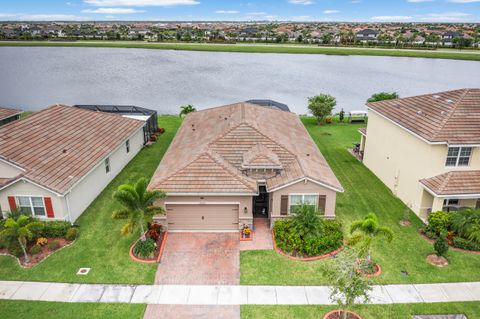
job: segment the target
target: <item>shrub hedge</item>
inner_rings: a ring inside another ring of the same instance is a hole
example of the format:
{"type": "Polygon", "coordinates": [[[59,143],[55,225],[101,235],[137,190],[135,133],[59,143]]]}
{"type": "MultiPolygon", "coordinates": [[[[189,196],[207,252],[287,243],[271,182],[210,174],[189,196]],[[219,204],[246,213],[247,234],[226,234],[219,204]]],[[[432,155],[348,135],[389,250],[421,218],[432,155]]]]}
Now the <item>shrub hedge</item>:
{"type": "Polygon", "coordinates": [[[44,221],[43,224],[43,228],[40,230],[39,237],[53,238],[56,237],[65,237],[68,231],[71,227],[70,223],[66,221],[44,221]]]}
{"type": "Polygon", "coordinates": [[[480,251],[480,243],[475,242],[467,239],[462,238],[457,236],[458,237],[454,237],[452,242],[453,246],[458,248],[475,251],[480,251]]]}
{"type": "Polygon", "coordinates": [[[322,222],[322,235],[316,237],[303,239],[299,234],[294,231],[291,220],[285,219],[287,220],[280,220],[275,222],[274,228],[276,244],[278,248],[287,253],[296,256],[319,256],[337,249],[341,247],[343,243],[343,234],[341,229],[341,225],[339,222],[326,220],[322,222]]]}

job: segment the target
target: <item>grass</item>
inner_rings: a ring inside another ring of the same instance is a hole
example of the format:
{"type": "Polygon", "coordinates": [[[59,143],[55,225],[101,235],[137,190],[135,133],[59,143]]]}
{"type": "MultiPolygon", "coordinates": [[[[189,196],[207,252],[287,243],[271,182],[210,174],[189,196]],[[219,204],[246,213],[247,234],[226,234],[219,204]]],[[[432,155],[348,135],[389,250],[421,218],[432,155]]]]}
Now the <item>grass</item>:
{"type": "Polygon", "coordinates": [[[100,303],[65,303],[55,302],[25,301],[0,300],[0,311],[2,319],[23,319],[32,318],[41,319],[64,318],[74,319],[87,318],[114,318],[119,319],[123,318],[127,319],[142,318],[146,306],[142,304],[122,304],[118,303],[114,304],[100,303]]]}
{"type": "MultiPolygon", "coordinates": [[[[361,125],[343,124],[334,124],[317,127],[313,118],[303,118],[302,121],[332,168],[345,190],[343,194],[338,194],[336,213],[346,232],[351,222],[362,218],[369,212],[376,213],[382,225],[390,227],[394,232],[395,236],[392,243],[378,242],[373,248],[373,258],[382,266],[383,274],[375,279],[374,283],[418,283],[476,281],[480,280],[480,256],[458,251],[449,251],[447,255],[450,265],[445,268],[437,268],[427,263],[424,257],[434,252],[432,246],[418,235],[417,230],[423,223],[411,212],[412,226],[404,228],[398,224],[408,209],[377,177],[347,151],[347,147],[351,147],[353,142],[358,141],[360,137],[357,130],[361,125]],[[407,271],[410,275],[406,277],[401,275],[401,271],[407,271]]],[[[321,271],[330,261],[300,262],[291,260],[272,251],[249,251],[241,252],[241,284],[294,285],[313,285],[328,284],[321,271]]]]}
{"type": "Polygon", "coordinates": [[[458,51],[438,51],[432,50],[428,51],[416,50],[387,49],[345,47],[340,48],[336,47],[303,46],[267,44],[217,44],[195,43],[159,43],[133,42],[97,41],[57,42],[53,41],[22,41],[12,42],[2,41],[0,46],[19,47],[17,46],[34,47],[93,47],[116,48],[138,48],[151,49],[174,50],[197,51],[222,52],[261,53],[278,53],[303,54],[349,55],[376,56],[410,57],[425,58],[434,58],[464,60],[480,61],[480,54],[458,51]]]}
{"type": "Polygon", "coordinates": [[[0,256],[0,279],[5,280],[72,282],[101,283],[149,284],[153,282],[157,264],[142,264],[132,261],[128,254],[128,250],[133,241],[138,237],[137,232],[127,236],[120,235],[121,226],[125,221],[111,219],[111,213],[120,206],[112,200],[112,193],[121,184],[134,182],[141,177],[151,178],[182,120],[175,116],[159,116],[159,127],[164,127],[167,132],[160,136],[157,142],[151,146],[144,148],[104,190],[93,202],[77,221],[80,226],[80,237],[73,245],[59,251],[31,269],[22,269],[14,258],[7,256],[0,256]],[[92,267],[91,272],[85,276],[77,276],[76,273],[80,267],[92,267]]]}
{"type": "MultiPolygon", "coordinates": [[[[356,306],[354,310],[365,319],[390,318],[401,319],[411,319],[413,314],[465,314],[469,319],[479,318],[480,310],[480,302],[454,302],[450,303],[411,304],[379,305],[362,305],[356,306]]],[[[246,305],[241,307],[241,319],[248,319],[254,318],[271,319],[283,318],[320,319],[330,310],[339,309],[335,306],[258,306],[246,305]]]]}

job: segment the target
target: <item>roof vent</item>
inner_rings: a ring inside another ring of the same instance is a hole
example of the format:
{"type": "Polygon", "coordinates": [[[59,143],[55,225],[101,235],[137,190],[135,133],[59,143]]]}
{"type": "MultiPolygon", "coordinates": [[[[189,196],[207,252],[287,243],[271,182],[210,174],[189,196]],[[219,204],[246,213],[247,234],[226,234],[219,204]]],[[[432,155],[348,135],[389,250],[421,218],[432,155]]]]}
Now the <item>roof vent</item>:
{"type": "Polygon", "coordinates": [[[447,99],[446,102],[451,104],[451,103],[455,102],[453,100],[449,99],[447,99]]]}
{"type": "Polygon", "coordinates": [[[424,113],[420,110],[418,111],[417,112],[418,115],[422,115],[424,113]]]}
{"type": "Polygon", "coordinates": [[[445,111],[441,111],[441,115],[445,115],[445,111]]]}
{"type": "Polygon", "coordinates": [[[433,95],[433,98],[436,99],[440,98],[440,96],[438,95],[433,95]]]}
{"type": "Polygon", "coordinates": [[[67,149],[63,149],[62,152],[63,154],[67,153],[67,149]]]}
{"type": "Polygon", "coordinates": [[[306,156],[310,156],[309,152],[308,154],[307,152],[306,156]]]}

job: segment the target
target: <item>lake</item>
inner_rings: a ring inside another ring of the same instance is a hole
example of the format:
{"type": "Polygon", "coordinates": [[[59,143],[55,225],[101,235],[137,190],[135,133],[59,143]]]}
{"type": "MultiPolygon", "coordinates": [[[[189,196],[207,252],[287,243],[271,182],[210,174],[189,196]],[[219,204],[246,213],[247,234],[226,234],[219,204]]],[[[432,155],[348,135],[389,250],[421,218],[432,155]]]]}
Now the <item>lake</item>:
{"type": "Polygon", "coordinates": [[[287,104],[292,111],[302,114],[307,113],[307,97],[321,93],[329,93],[337,98],[337,110],[362,110],[366,99],[374,93],[381,91],[396,91],[403,97],[446,90],[469,87],[480,87],[480,62],[470,61],[393,57],[239,53],[175,51],[138,49],[97,48],[0,47],[0,105],[21,108],[27,110],[37,110],[56,103],[69,105],[78,104],[103,104],[136,105],[154,109],[161,113],[178,113],[180,105],[191,104],[200,109],[257,98],[268,98],[287,104]]]}

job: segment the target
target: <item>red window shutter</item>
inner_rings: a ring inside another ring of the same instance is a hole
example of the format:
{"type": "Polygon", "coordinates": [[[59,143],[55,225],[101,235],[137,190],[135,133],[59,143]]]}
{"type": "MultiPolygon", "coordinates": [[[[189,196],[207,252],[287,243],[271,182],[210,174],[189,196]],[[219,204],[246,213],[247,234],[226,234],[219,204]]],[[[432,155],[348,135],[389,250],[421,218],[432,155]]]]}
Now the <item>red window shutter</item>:
{"type": "Polygon", "coordinates": [[[51,198],[49,197],[44,197],[44,202],[47,215],[48,218],[54,218],[54,213],[51,198]]]}
{"type": "Polygon", "coordinates": [[[10,211],[12,212],[16,210],[17,206],[16,204],[15,197],[13,196],[8,196],[8,202],[10,207],[10,211]]]}

